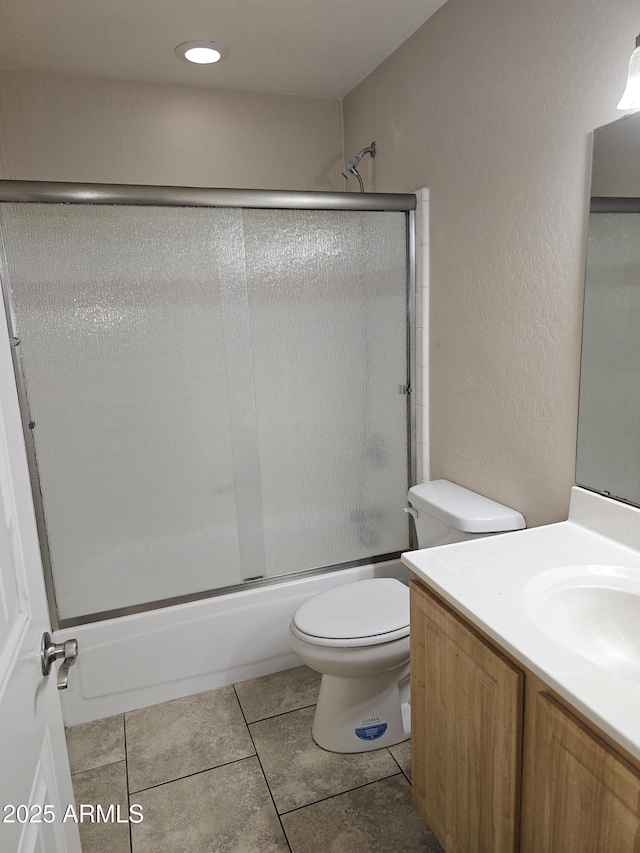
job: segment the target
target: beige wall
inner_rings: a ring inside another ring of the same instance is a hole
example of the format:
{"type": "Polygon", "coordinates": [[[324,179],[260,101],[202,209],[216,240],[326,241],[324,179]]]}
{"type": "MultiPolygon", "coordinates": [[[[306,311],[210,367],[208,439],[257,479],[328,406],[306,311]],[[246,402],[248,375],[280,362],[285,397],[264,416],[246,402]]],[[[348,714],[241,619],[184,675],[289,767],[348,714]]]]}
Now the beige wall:
{"type": "Polygon", "coordinates": [[[0,70],[0,177],[18,179],[315,190],[338,190],[343,188],[341,103],[337,100],[206,89],[59,74],[0,70]]]}
{"type": "Polygon", "coordinates": [[[345,151],[349,155],[376,138],[379,156],[361,164],[368,190],[409,191],[428,185],[431,199],[431,476],[446,477],[521,510],[531,526],[566,518],[574,467],[590,130],[614,119],[638,25],[636,0],[448,0],[445,6],[344,100],[345,151]]]}
{"type": "MultiPolygon", "coordinates": [[[[380,154],[361,163],[368,190],[409,191],[428,185],[431,192],[431,343],[432,477],[447,477],[519,508],[531,525],[565,518],[574,464],[584,246],[591,128],[614,120],[638,23],[636,0],[482,0],[449,0],[443,8],[344,100],[345,150],[349,156],[376,138],[380,154]]],[[[192,88],[67,75],[0,71],[0,175],[7,178],[331,190],[343,189],[341,107],[338,101],[192,88]]]]}

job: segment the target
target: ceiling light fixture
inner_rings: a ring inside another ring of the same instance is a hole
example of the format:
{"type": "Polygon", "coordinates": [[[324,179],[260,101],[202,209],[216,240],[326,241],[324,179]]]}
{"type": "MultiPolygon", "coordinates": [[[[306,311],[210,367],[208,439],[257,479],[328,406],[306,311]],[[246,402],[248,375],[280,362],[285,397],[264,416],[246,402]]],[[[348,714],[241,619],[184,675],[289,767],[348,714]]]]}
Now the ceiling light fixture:
{"type": "Polygon", "coordinates": [[[180,44],[176,47],[175,52],[177,56],[190,62],[198,64],[212,64],[226,59],[229,53],[227,48],[219,44],[209,41],[191,41],[180,44]]]}
{"type": "Polygon", "coordinates": [[[620,101],[616,107],[620,110],[627,111],[640,109],[640,35],[637,36],[635,49],[629,59],[629,65],[627,83],[625,90],[620,101]]]}

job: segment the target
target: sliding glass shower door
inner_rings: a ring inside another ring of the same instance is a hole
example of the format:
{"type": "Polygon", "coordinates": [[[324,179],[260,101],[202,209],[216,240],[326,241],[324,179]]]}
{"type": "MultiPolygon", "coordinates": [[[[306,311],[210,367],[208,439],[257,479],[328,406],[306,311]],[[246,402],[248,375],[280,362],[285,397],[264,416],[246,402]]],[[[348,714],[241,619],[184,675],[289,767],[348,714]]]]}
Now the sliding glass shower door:
{"type": "Polygon", "coordinates": [[[408,526],[402,510],[408,485],[407,398],[398,392],[407,380],[407,214],[400,212],[297,210],[73,204],[3,203],[0,208],[5,268],[35,450],[49,556],[59,616],[63,621],[240,584],[246,581],[371,558],[408,548],[408,526]]]}

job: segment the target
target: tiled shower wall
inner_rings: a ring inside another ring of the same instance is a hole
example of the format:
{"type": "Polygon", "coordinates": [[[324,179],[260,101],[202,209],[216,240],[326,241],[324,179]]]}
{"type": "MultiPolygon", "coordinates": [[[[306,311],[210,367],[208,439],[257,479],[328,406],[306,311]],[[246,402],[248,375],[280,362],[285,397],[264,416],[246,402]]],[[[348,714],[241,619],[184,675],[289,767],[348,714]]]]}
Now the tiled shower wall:
{"type": "Polygon", "coordinates": [[[416,192],[417,202],[415,220],[416,288],[415,335],[414,341],[415,347],[416,385],[412,399],[412,404],[415,409],[416,471],[418,483],[430,480],[429,417],[429,189],[423,188],[416,192]]]}

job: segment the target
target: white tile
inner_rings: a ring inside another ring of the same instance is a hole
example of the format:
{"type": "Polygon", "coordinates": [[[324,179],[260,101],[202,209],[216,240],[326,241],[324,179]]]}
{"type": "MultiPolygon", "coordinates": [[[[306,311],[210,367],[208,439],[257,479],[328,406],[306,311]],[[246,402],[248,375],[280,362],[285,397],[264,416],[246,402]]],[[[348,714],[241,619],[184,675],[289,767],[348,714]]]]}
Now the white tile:
{"type": "Polygon", "coordinates": [[[416,209],[416,246],[429,245],[429,210],[427,204],[419,204],[416,209]]]}
{"type": "Polygon", "coordinates": [[[418,287],[427,287],[429,284],[429,270],[430,250],[428,244],[416,245],[416,282],[418,287]]]}
{"type": "Polygon", "coordinates": [[[421,321],[423,310],[424,301],[426,296],[428,296],[428,292],[425,288],[417,287],[415,297],[416,297],[415,312],[416,324],[418,328],[421,326],[421,321]]]}
{"type": "Polygon", "coordinates": [[[429,463],[429,449],[427,444],[423,443],[418,444],[420,455],[421,465],[418,471],[418,476],[419,482],[426,482],[430,480],[429,463]]]}
{"type": "Polygon", "coordinates": [[[419,413],[419,425],[418,423],[418,419],[416,419],[416,430],[418,434],[418,442],[424,445],[428,445],[428,408],[425,406],[420,406],[416,408],[419,413]]]}
{"type": "Polygon", "coordinates": [[[416,337],[416,367],[420,368],[424,368],[428,367],[428,357],[429,353],[428,346],[428,329],[422,326],[417,328],[416,337]]]}
{"type": "Polygon", "coordinates": [[[416,367],[423,367],[424,347],[424,338],[423,329],[416,324],[415,337],[414,335],[415,355],[415,361],[416,367]]]}
{"type": "Polygon", "coordinates": [[[428,385],[428,370],[419,367],[416,372],[416,406],[423,406],[428,405],[428,396],[429,392],[428,385]]]}
{"type": "Polygon", "coordinates": [[[430,282],[429,221],[429,189],[422,188],[416,192],[417,201],[416,212],[416,328],[415,337],[416,359],[415,417],[416,437],[416,472],[419,483],[428,480],[430,463],[428,426],[429,422],[429,390],[428,386],[429,364],[429,286],[430,282]]]}
{"type": "Polygon", "coordinates": [[[428,329],[429,325],[429,301],[430,297],[429,288],[422,287],[417,289],[417,304],[416,315],[418,328],[428,329]]]}

